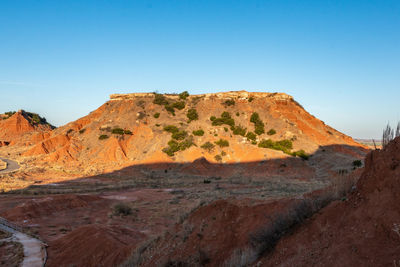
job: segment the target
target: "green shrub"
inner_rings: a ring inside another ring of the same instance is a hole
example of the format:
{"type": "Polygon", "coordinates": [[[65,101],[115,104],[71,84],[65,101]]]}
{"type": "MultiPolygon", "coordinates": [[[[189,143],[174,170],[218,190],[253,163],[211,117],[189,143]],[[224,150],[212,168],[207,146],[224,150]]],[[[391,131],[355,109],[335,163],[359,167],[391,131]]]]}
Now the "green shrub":
{"type": "Polygon", "coordinates": [[[261,135],[261,134],[265,133],[264,124],[260,118],[258,113],[256,112],[252,113],[250,121],[250,122],[254,123],[255,127],[255,131],[254,131],[257,135],[261,135]]]}
{"type": "Polygon", "coordinates": [[[152,116],[155,118],[159,118],[160,114],[161,113],[156,112],[158,113],[156,113],[152,116]]]}
{"type": "Polygon", "coordinates": [[[132,131],[128,130],[124,130],[124,134],[131,135],[133,134],[132,131]]]}
{"type": "Polygon", "coordinates": [[[212,152],[215,146],[215,145],[210,142],[207,142],[200,146],[201,148],[207,150],[208,152],[212,152]]]}
{"type": "Polygon", "coordinates": [[[124,130],[121,128],[115,128],[112,130],[112,134],[116,134],[123,135],[124,134],[124,130]]]}
{"type": "Polygon", "coordinates": [[[16,112],[14,111],[11,111],[3,113],[8,117],[9,117],[13,116],[16,112]]]}
{"type": "Polygon", "coordinates": [[[267,133],[268,135],[272,135],[276,134],[276,130],[274,129],[270,129],[267,133]]]}
{"type": "Polygon", "coordinates": [[[256,145],[257,145],[257,141],[252,141],[251,144],[256,145]]]}
{"type": "Polygon", "coordinates": [[[164,95],[155,93],[154,96],[155,96],[153,102],[154,104],[161,105],[167,105],[168,103],[168,102],[164,95]]]}
{"type": "Polygon", "coordinates": [[[228,154],[224,151],[221,151],[221,156],[226,156],[228,154]]]}
{"type": "Polygon", "coordinates": [[[104,140],[109,138],[109,136],[107,135],[100,135],[99,138],[99,140],[104,140]]]}
{"type": "Polygon", "coordinates": [[[353,167],[357,168],[362,166],[362,161],[360,160],[356,160],[352,162],[353,167]]]}
{"type": "Polygon", "coordinates": [[[214,159],[217,161],[220,161],[218,162],[222,161],[222,159],[221,155],[215,155],[214,159]]]}
{"type": "Polygon", "coordinates": [[[212,124],[213,126],[228,125],[232,127],[236,124],[235,123],[234,119],[232,119],[230,113],[228,112],[223,112],[220,118],[216,118],[212,120],[212,124]]]}
{"type": "Polygon", "coordinates": [[[203,136],[204,135],[204,131],[201,129],[197,130],[196,130],[192,132],[194,134],[192,135],[199,136],[203,136]]]}
{"type": "Polygon", "coordinates": [[[240,126],[233,127],[233,133],[234,135],[238,135],[245,136],[246,134],[247,128],[245,128],[239,125],[240,126]]]}
{"type": "Polygon", "coordinates": [[[257,112],[253,112],[250,119],[250,122],[254,123],[258,123],[256,122],[260,121],[259,114],[257,112]]]}
{"type": "Polygon", "coordinates": [[[262,122],[257,122],[255,125],[255,132],[257,135],[261,135],[261,134],[265,133],[264,127],[264,123],[262,122]]]}
{"type": "Polygon", "coordinates": [[[194,137],[190,136],[183,141],[179,143],[178,142],[174,140],[170,140],[168,143],[168,147],[164,148],[162,151],[168,155],[172,157],[176,152],[185,150],[186,149],[194,145],[193,138],[194,137]]]}
{"type": "Polygon", "coordinates": [[[167,104],[163,106],[165,107],[165,109],[170,113],[175,116],[175,110],[173,104],[167,104]]]}
{"type": "Polygon", "coordinates": [[[176,126],[172,125],[166,125],[168,126],[164,126],[163,130],[171,133],[179,132],[179,130],[176,126]]]}
{"type": "Polygon", "coordinates": [[[172,133],[172,138],[176,140],[182,140],[186,138],[187,136],[187,132],[183,130],[180,130],[180,131],[172,133]]]}
{"type": "Polygon", "coordinates": [[[126,216],[132,214],[132,210],[129,206],[124,203],[119,203],[115,205],[114,204],[113,210],[113,214],[117,216],[126,216]]]}
{"type": "Polygon", "coordinates": [[[210,119],[212,121],[213,121],[217,118],[215,116],[211,116],[210,119]]]}
{"type": "Polygon", "coordinates": [[[229,141],[227,140],[221,139],[217,141],[214,143],[222,148],[223,147],[228,147],[229,145],[229,141]]]}
{"type": "Polygon", "coordinates": [[[163,149],[162,151],[168,155],[172,157],[173,155],[174,157],[174,153],[180,150],[179,145],[179,143],[174,140],[170,140],[168,143],[168,147],[163,149]]]}
{"type": "Polygon", "coordinates": [[[180,143],[179,144],[179,148],[182,152],[183,151],[191,147],[191,146],[195,146],[197,145],[193,142],[193,138],[194,137],[190,136],[189,137],[185,139],[185,140],[180,143]]]}
{"type": "Polygon", "coordinates": [[[155,124],[156,127],[160,127],[162,125],[158,124],[155,124]]]}
{"type": "Polygon", "coordinates": [[[235,105],[235,101],[232,99],[228,99],[230,100],[227,100],[224,102],[223,103],[224,106],[230,106],[235,105]]]}
{"type": "Polygon", "coordinates": [[[227,132],[228,132],[228,128],[226,127],[224,127],[224,131],[227,132]]]}
{"type": "Polygon", "coordinates": [[[187,113],[187,118],[189,119],[189,123],[194,120],[198,120],[199,117],[197,112],[196,109],[189,109],[187,113]]]}
{"type": "Polygon", "coordinates": [[[240,116],[240,113],[238,112],[236,112],[236,116],[240,116]]]}
{"type": "Polygon", "coordinates": [[[255,134],[252,132],[248,132],[246,136],[248,140],[255,141],[256,139],[256,134],[255,134]]]}
{"type": "Polygon", "coordinates": [[[187,100],[186,99],[189,95],[190,94],[186,91],[183,92],[179,94],[179,98],[183,100],[187,100]]]}
{"type": "Polygon", "coordinates": [[[177,109],[180,110],[184,109],[185,107],[185,102],[183,101],[179,101],[174,103],[173,102],[172,107],[177,109]]]}
{"type": "Polygon", "coordinates": [[[79,133],[82,134],[86,131],[86,129],[83,129],[79,130],[79,133]]]}
{"type": "Polygon", "coordinates": [[[258,145],[260,147],[264,148],[268,148],[282,151],[287,154],[293,155],[294,154],[289,151],[293,148],[292,143],[292,141],[286,139],[284,140],[277,141],[275,142],[270,139],[266,140],[261,140],[258,145]]]}
{"type": "Polygon", "coordinates": [[[302,159],[307,160],[309,159],[309,155],[303,150],[298,150],[300,151],[293,152],[292,155],[295,156],[301,157],[302,159]]]}
{"type": "Polygon", "coordinates": [[[252,102],[254,99],[254,97],[252,95],[248,100],[248,102],[252,102]]]}

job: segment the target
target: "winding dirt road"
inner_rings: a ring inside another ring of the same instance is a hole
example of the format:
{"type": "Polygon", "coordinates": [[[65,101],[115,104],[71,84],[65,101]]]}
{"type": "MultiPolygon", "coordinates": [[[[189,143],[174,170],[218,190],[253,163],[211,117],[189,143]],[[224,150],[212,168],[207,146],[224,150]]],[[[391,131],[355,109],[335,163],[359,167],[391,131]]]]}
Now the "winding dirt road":
{"type": "Polygon", "coordinates": [[[1,160],[7,163],[7,168],[3,170],[0,170],[0,175],[3,174],[9,173],[17,170],[21,167],[20,166],[17,162],[9,159],[1,158],[0,159],[1,160]]]}

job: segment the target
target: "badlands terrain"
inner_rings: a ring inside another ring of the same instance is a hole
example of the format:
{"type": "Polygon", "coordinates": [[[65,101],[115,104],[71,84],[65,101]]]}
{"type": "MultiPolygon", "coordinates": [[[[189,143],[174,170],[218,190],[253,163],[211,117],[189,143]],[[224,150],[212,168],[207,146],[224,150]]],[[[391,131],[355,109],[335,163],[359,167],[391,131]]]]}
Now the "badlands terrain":
{"type": "MultiPolygon", "coordinates": [[[[399,177],[397,165],[400,147],[397,138],[384,150],[369,152],[369,148],[330,127],[310,114],[290,96],[282,93],[254,93],[239,91],[203,95],[146,93],[111,95],[110,100],[88,115],[56,129],[37,114],[21,111],[0,115],[0,159],[14,161],[19,167],[12,170],[0,162],[0,214],[7,222],[20,227],[20,231],[44,243],[46,266],[308,266],[312,265],[349,266],[355,265],[374,266],[390,265],[399,261],[400,247],[398,196],[399,177]]],[[[10,241],[7,231],[0,230],[0,265],[7,266],[27,263],[27,253],[18,241],[10,241]]]]}

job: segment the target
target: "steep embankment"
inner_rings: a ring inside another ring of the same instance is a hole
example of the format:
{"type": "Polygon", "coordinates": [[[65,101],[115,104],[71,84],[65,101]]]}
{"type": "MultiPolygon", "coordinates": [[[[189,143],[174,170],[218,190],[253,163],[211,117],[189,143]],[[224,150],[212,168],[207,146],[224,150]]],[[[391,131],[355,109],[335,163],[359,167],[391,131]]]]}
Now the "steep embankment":
{"type": "Polygon", "coordinates": [[[282,239],[271,255],[266,255],[260,262],[262,266],[270,266],[274,265],[285,266],[309,266],[313,265],[322,266],[399,266],[400,254],[400,144],[400,138],[396,138],[383,150],[374,151],[368,154],[365,164],[365,169],[357,184],[357,188],[351,195],[348,200],[334,203],[324,209],[294,233],[282,239]]]}
{"type": "Polygon", "coordinates": [[[9,112],[5,114],[0,114],[0,147],[18,144],[22,146],[29,145],[38,141],[46,138],[45,132],[51,131],[54,127],[48,123],[47,123],[45,119],[34,113],[26,112],[22,110],[16,112],[9,112]],[[42,138],[38,138],[38,136],[42,136],[42,138]]]}
{"type": "MultiPolygon", "coordinates": [[[[31,140],[34,146],[21,148],[19,152],[27,159],[34,160],[38,165],[42,162],[65,167],[66,163],[71,167],[85,173],[93,173],[113,170],[132,164],[162,162],[190,162],[201,157],[213,162],[235,162],[256,161],[284,157],[296,151],[303,150],[307,153],[314,153],[320,146],[337,145],[360,147],[360,145],[347,136],[333,129],[308,113],[290,96],[280,93],[250,93],[243,91],[189,96],[185,95],[130,94],[124,95],[112,95],[111,100],[87,116],[54,130],[48,136],[36,135],[31,140]],[[216,141],[223,139],[217,146],[216,141]]],[[[298,155],[306,156],[301,151],[298,155]]]]}

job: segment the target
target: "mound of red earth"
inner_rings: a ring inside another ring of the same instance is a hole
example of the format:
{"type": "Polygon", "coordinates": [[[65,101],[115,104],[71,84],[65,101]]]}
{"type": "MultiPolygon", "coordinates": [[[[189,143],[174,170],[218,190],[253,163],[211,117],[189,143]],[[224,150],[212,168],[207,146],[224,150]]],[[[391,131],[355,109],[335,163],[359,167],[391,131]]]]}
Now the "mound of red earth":
{"type": "Polygon", "coordinates": [[[229,200],[219,200],[208,205],[201,207],[191,214],[185,222],[181,224],[177,224],[174,229],[168,232],[160,239],[151,244],[141,256],[140,261],[132,263],[134,267],[136,263],[141,266],[175,266],[223,266],[227,261],[237,250],[244,249],[249,246],[249,235],[257,229],[268,223],[272,215],[287,208],[290,200],[272,201],[267,203],[250,199],[241,200],[241,201],[231,199],[229,200]]]}
{"type": "MultiPolygon", "coordinates": [[[[293,143],[292,151],[303,150],[311,155],[322,146],[337,145],[344,145],[362,148],[362,146],[347,136],[330,127],[304,110],[292,97],[283,93],[254,93],[241,91],[189,96],[185,99],[180,99],[178,95],[162,95],[167,103],[183,105],[172,113],[163,105],[157,104],[156,98],[161,96],[152,93],[117,95],[112,95],[109,101],[88,115],[48,133],[32,135],[29,141],[32,146],[24,145],[14,153],[34,162],[36,166],[45,164],[58,165],[65,169],[78,170],[82,173],[89,174],[115,170],[129,165],[165,162],[192,162],[197,159],[204,158],[210,162],[230,163],[258,161],[289,156],[281,151],[256,146],[262,139],[270,139],[274,141],[289,140],[293,143]],[[186,134],[186,140],[192,142],[192,146],[170,154],[164,153],[171,139],[171,133],[163,130],[166,125],[174,125],[186,134]],[[254,135],[250,139],[234,131],[234,127],[222,123],[221,112],[229,113],[232,122],[246,133],[250,132],[254,135]],[[252,118],[253,112],[258,114],[258,125],[264,125],[264,131],[254,136],[256,122],[252,118]],[[221,138],[229,141],[229,147],[220,147],[214,144],[221,138]],[[189,121],[187,115],[190,110],[197,112],[197,119],[189,121]],[[214,148],[206,149],[200,147],[207,142],[213,143],[214,148]],[[204,136],[193,135],[193,131],[204,130],[204,136]],[[219,123],[213,124],[212,117],[220,118],[219,123]]],[[[13,122],[16,115],[4,121],[13,122]]],[[[27,123],[26,127],[33,128],[27,123]]]]}
{"type": "Polygon", "coordinates": [[[20,221],[27,220],[43,216],[48,216],[54,213],[70,209],[84,207],[88,206],[90,202],[102,200],[99,196],[84,195],[55,195],[44,198],[34,199],[27,201],[20,205],[18,205],[0,214],[10,220],[16,221],[20,221]]]}
{"type": "Polygon", "coordinates": [[[135,239],[140,240],[145,234],[126,229],[120,226],[88,225],[76,229],[52,243],[51,248],[49,248],[49,258],[46,266],[117,266],[121,264],[121,260],[127,257],[135,246],[135,239]]]}
{"type": "MultiPolygon", "coordinates": [[[[0,147],[3,146],[12,145],[16,143],[21,143],[21,138],[29,133],[30,138],[36,138],[31,135],[52,130],[54,127],[46,122],[46,120],[42,118],[38,115],[34,113],[26,112],[21,110],[10,116],[6,116],[2,115],[0,121],[0,147]]],[[[45,136],[42,137],[45,138],[45,136]]]]}
{"type": "Polygon", "coordinates": [[[347,200],[333,203],[314,216],[305,224],[297,229],[294,233],[283,238],[278,244],[272,253],[263,257],[258,264],[262,266],[389,266],[399,266],[400,254],[400,138],[396,138],[385,149],[373,151],[366,156],[365,169],[358,182],[356,190],[351,194],[347,200]]]}

